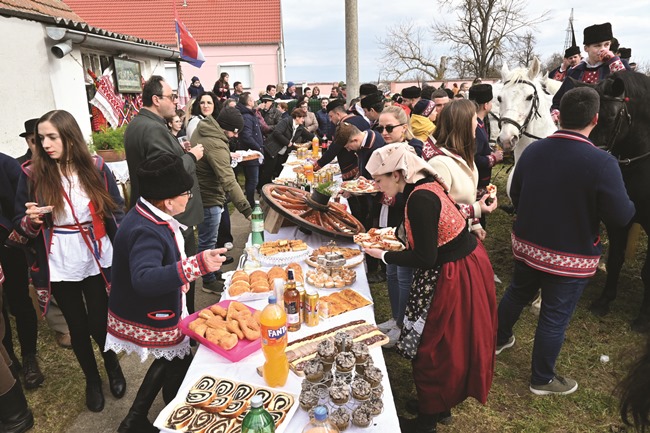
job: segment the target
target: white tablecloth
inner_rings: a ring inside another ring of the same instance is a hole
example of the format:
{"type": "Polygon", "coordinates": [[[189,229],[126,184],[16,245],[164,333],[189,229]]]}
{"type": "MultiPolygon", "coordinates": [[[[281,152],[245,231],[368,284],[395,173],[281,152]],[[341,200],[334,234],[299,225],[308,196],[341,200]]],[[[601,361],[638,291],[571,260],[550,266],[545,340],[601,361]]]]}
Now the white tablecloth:
{"type": "Polygon", "coordinates": [[[112,170],[113,174],[116,179],[117,183],[125,184],[129,179],[129,173],[127,161],[123,160],[124,161],[112,162],[107,162],[106,165],[112,170]]]}
{"type": "MultiPolygon", "coordinates": [[[[260,386],[267,386],[263,378],[257,374],[256,369],[264,363],[264,357],[261,350],[236,363],[232,363],[204,346],[200,346],[176,398],[160,413],[154,424],[164,432],[173,432],[163,427],[168,416],[175,407],[183,402],[191,386],[203,375],[208,374],[218,377],[241,381],[260,386]]],[[[382,350],[380,347],[369,350],[375,365],[382,370],[384,376],[382,383],[384,390],[383,398],[384,406],[383,412],[374,418],[372,423],[367,429],[359,428],[351,424],[345,432],[383,432],[398,433],[400,429],[382,350]]],[[[370,305],[326,320],[321,320],[317,327],[308,327],[303,324],[299,331],[289,333],[289,342],[354,320],[363,320],[375,324],[374,307],[370,305]]],[[[303,239],[310,247],[319,246],[330,241],[330,238],[315,234],[307,235],[299,231],[297,227],[284,227],[276,234],[265,233],[265,240],[286,239],[303,239]]],[[[289,422],[282,423],[277,432],[300,433],[309,420],[307,412],[299,408],[289,422]]],[[[368,299],[372,300],[363,265],[357,267],[357,279],[352,288],[368,299]]],[[[290,371],[287,383],[280,389],[299,397],[302,379],[290,371]]],[[[262,309],[267,304],[266,300],[246,302],[253,308],[262,309]]],[[[320,296],[331,294],[333,290],[318,290],[320,296]]],[[[356,247],[356,244],[348,244],[338,241],[339,246],[356,247]]],[[[309,265],[303,264],[303,270],[307,270],[309,265]]]]}

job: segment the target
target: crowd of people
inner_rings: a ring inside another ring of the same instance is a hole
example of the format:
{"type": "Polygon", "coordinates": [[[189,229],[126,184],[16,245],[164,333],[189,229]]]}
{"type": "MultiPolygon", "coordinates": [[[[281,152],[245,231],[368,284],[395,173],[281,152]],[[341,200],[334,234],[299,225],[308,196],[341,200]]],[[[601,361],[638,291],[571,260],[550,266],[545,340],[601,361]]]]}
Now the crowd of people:
{"type": "MultiPolygon", "coordinates": [[[[400,355],[411,360],[417,397],[408,405],[418,418],[401,420],[403,432],[431,433],[453,416],[450,410],[470,396],[485,404],[492,384],[496,356],[516,343],[512,327],[541,287],[542,305],[534,342],[529,389],[536,395],[565,395],[577,391],[578,381],[559,375],[556,362],[573,311],[600,258],[599,221],[625,227],[636,211],[626,192],[616,159],[592,145],[588,135],[598,122],[599,94],[591,88],[573,88],[567,77],[594,83],[608,73],[630,67],[610,49],[611,27],[608,23],[584,29],[585,60],[576,63],[576,48],[566,50],[567,63],[550,77],[564,81],[553,109],[561,129],[529,146],[516,165],[510,193],[517,215],[512,234],[514,273],[510,285],[497,305],[494,271],[483,242],[489,234],[486,217],[498,207],[497,199],[488,192],[493,167],[503,161],[503,151],[490,146],[487,117],[494,96],[490,85],[478,82],[449,89],[411,86],[390,97],[368,82],[358,89],[359,97],[346,104],[348,88],[335,84],[326,98],[317,87],[298,90],[292,81],[285,89],[270,84],[260,96],[244,91],[241,81],[230,86],[228,73],[223,72],[210,92],[193,76],[189,92],[193,99],[183,111],[177,108],[177,95],[162,77],[153,75],[145,83],[142,95],[143,107],[126,128],[124,143],[132,188],[127,212],[112,173],[101,158],[91,155],[75,118],[64,110],[54,110],[24,124],[28,153],[19,161],[1,153],[0,282],[4,291],[4,317],[0,322],[0,430],[23,433],[34,425],[22,388],[35,389],[45,380],[36,359],[37,317],[28,294],[30,279],[49,324],[74,352],[86,382],[85,404],[93,412],[102,411],[106,400],[92,342],[100,349],[111,395],[122,399],[127,385],[117,353],[137,353],[141,359],[154,358],[117,432],[156,432],[148,413],[159,392],[168,403],[176,394],[192,359],[191,341],[179,331],[179,319],[194,312],[195,281],[201,277],[203,292],[219,295],[223,289],[219,268],[233,259],[226,255],[232,240],[228,202],[249,219],[261,187],[277,177],[292,148],[317,138],[327,149],[312,165],[317,172],[336,158],[343,181],[363,177],[374,180],[380,194],[347,196],[350,211],[366,228],[393,227],[406,249],[397,253],[365,248],[369,283],[386,282],[392,318],[378,325],[400,355]],[[262,157],[231,167],[232,153],[237,150],[258,151],[262,157]],[[14,315],[22,361],[15,354],[8,314],[14,315]],[[241,171],[245,179],[243,187],[238,183],[235,170],[241,171]],[[316,113],[309,108],[313,99],[321,102],[316,113]]],[[[649,425],[647,395],[650,360],[646,353],[621,386],[621,415],[638,426],[649,425]]]]}

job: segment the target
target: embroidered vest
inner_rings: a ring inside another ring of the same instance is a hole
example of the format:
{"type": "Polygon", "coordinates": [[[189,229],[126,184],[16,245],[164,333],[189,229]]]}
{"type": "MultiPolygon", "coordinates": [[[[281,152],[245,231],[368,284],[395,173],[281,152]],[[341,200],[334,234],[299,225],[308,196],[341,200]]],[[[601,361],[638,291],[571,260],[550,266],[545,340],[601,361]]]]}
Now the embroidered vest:
{"type": "MultiPolygon", "coordinates": [[[[466,227],[466,219],[457,208],[455,203],[451,197],[447,195],[442,186],[437,182],[428,182],[420,185],[414,189],[413,193],[419,190],[427,190],[439,197],[441,204],[440,218],[438,224],[438,236],[437,247],[443,246],[458,236],[466,227]]],[[[413,249],[414,245],[414,240],[408,215],[408,200],[405,209],[405,216],[404,223],[408,242],[407,249],[413,249]]]]}

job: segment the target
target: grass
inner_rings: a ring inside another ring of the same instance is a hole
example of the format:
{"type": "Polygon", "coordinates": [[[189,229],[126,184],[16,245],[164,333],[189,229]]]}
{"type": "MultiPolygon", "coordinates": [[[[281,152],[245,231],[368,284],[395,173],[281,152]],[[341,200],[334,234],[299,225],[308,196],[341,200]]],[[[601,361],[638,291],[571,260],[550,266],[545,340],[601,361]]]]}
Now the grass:
{"type": "MultiPolygon", "coordinates": [[[[629,325],[638,312],[642,294],[640,271],[648,239],[642,234],[635,258],[626,263],[619,284],[619,297],[612,305],[612,312],[604,318],[595,317],[587,309],[591,301],[597,297],[604,285],[605,274],[599,271],[587,287],[568,329],[565,343],[558,361],[558,372],[578,380],[580,387],[576,393],[562,397],[537,397],[528,391],[532,345],[537,318],[525,309],[515,328],[517,344],[497,358],[493,385],[486,407],[470,399],[455,408],[452,426],[441,426],[439,431],[444,433],[463,432],[625,432],[617,412],[617,400],[611,393],[642,346],[644,337],[631,331],[629,325]],[[610,363],[602,364],[599,360],[601,354],[609,355],[610,363]]],[[[84,408],[85,383],[72,351],[59,349],[54,342],[53,334],[42,320],[39,324],[39,356],[46,381],[39,390],[26,392],[29,403],[34,411],[38,433],[64,433],[84,408]]],[[[504,283],[497,285],[497,301],[501,298],[511,278],[513,264],[510,243],[511,216],[499,210],[488,217],[488,236],[486,243],[495,272],[504,283]]],[[[415,395],[410,363],[392,351],[384,351],[398,414],[407,416],[404,403],[415,395]]],[[[385,283],[371,286],[375,304],[377,322],[386,321],[391,314],[385,283]]],[[[506,171],[496,169],[497,177],[492,181],[498,185],[500,203],[509,203],[505,193],[506,171]]],[[[100,363],[102,358],[96,353],[100,363]]]]}
{"type": "MultiPolygon", "coordinates": [[[[598,297],[605,282],[605,272],[599,271],[590,281],[568,328],[564,345],[557,364],[558,372],[578,381],[580,389],[572,395],[555,397],[536,397],[528,390],[531,355],[537,317],[525,309],[514,330],[518,340],[512,349],[503,352],[497,359],[493,383],[487,405],[483,406],[471,398],[453,410],[454,420],[452,426],[440,426],[440,432],[625,432],[618,415],[616,398],[613,390],[641,349],[646,338],[630,330],[630,323],[636,317],[642,296],[641,268],[648,239],[642,234],[635,258],[626,262],[619,284],[619,296],[613,304],[611,313],[602,319],[588,312],[589,304],[598,297]],[[602,354],[609,355],[610,361],[604,364],[599,361],[602,354]]],[[[496,273],[503,283],[497,285],[497,303],[511,280],[513,264],[510,242],[512,217],[498,209],[488,217],[486,246],[496,273]]],[[[405,411],[405,402],[415,395],[410,363],[391,351],[385,351],[389,374],[398,414],[412,416],[405,411]]],[[[391,316],[385,283],[371,286],[375,304],[377,323],[383,322],[391,316]]],[[[499,188],[499,200],[501,204],[510,203],[505,194],[506,171],[494,170],[498,174],[493,181],[499,188]]]]}

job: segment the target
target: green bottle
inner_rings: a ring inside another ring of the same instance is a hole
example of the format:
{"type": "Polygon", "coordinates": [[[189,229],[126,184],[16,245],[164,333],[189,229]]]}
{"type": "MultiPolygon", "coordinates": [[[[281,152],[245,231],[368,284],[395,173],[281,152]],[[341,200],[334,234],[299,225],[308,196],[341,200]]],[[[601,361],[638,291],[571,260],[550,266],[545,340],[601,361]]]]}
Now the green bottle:
{"type": "Polygon", "coordinates": [[[252,213],[251,219],[252,221],[252,245],[260,245],[264,243],[264,216],[258,200],[255,200],[255,207],[252,213]]]}
{"type": "Polygon", "coordinates": [[[251,400],[251,408],[244,418],[242,423],[241,432],[244,433],[275,433],[275,425],[272,416],[264,409],[261,396],[255,395],[251,400]]]}

